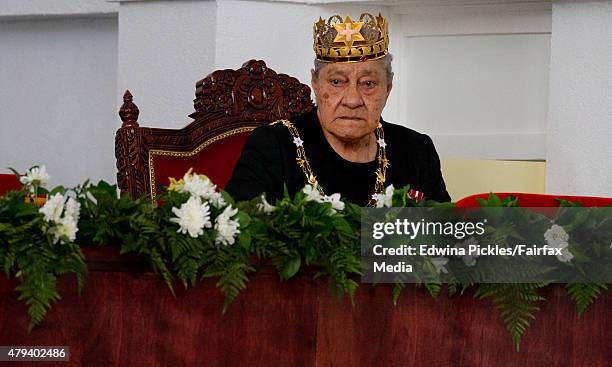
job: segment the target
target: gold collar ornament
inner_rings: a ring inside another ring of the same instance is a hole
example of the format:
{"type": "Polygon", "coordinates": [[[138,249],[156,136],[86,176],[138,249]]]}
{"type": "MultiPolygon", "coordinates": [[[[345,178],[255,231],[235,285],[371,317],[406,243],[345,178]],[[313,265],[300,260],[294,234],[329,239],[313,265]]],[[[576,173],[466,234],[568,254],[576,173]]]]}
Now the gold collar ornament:
{"type": "Polygon", "coordinates": [[[353,21],[348,15],[344,20],[338,15],[333,15],[326,21],[320,17],[314,25],[314,42],[313,47],[317,59],[327,62],[335,62],[344,63],[371,60],[382,58],[388,54],[389,37],[388,32],[388,24],[385,18],[380,14],[376,17],[368,13],[362,13],[357,21],[353,21]]]}
{"type": "MultiPolygon", "coordinates": [[[[374,173],[376,177],[373,193],[369,193],[367,206],[375,207],[377,194],[383,194],[385,191],[386,171],[390,164],[386,154],[386,143],[384,137],[384,131],[380,121],[375,131],[377,146],[377,156],[378,166],[374,173]]],[[[301,138],[297,129],[289,120],[284,119],[273,122],[272,124],[282,123],[289,131],[296,147],[296,162],[301,169],[305,176],[308,184],[313,186],[321,195],[325,196],[323,189],[319,183],[315,174],[310,165],[309,160],[306,155],[303,144],[304,142],[301,138]]]]}

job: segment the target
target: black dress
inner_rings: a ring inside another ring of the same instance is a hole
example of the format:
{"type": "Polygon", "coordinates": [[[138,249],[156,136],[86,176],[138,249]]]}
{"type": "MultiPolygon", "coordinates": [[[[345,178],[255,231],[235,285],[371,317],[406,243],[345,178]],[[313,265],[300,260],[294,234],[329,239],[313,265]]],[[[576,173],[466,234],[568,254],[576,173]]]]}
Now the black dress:
{"type": "MultiPolygon", "coordinates": [[[[282,123],[258,127],[252,132],[233,171],[233,176],[224,189],[237,200],[248,200],[265,192],[268,200],[272,202],[283,196],[284,184],[292,196],[307,184],[305,175],[296,162],[296,147],[289,131],[282,123]]],[[[359,205],[365,206],[374,189],[377,160],[366,163],[356,163],[345,160],[334,151],[325,138],[315,110],[291,119],[303,142],[303,146],[313,171],[326,194],[340,193],[343,198],[359,205]]],[[[442,202],[450,201],[440,170],[440,162],[432,141],[428,136],[404,127],[386,122],[381,120],[385,136],[387,156],[390,164],[387,170],[385,187],[392,183],[396,189],[410,184],[412,188],[423,192],[426,198],[442,202]]]]}

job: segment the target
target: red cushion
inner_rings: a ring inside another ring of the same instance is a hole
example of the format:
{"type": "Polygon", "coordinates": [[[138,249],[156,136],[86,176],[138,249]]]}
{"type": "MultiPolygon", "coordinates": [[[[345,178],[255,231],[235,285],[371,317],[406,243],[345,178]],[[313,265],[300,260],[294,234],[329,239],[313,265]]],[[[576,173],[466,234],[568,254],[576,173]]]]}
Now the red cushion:
{"type": "Polygon", "coordinates": [[[203,174],[207,176],[221,189],[223,189],[231,177],[235,165],[239,158],[247,138],[250,132],[238,133],[217,141],[207,146],[195,155],[183,157],[179,156],[163,155],[153,154],[153,165],[155,169],[155,175],[156,189],[161,184],[167,186],[169,185],[169,177],[180,178],[192,167],[194,173],[203,174]]]}
{"type": "MultiPolygon", "coordinates": [[[[502,200],[511,195],[518,198],[518,202],[521,207],[559,207],[559,201],[555,199],[558,198],[575,202],[580,202],[583,207],[600,207],[610,205],[612,205],[612,198],[581,196],[562,196],[538,194],[520,193],[494,193],[502,200]]],[[[486,192],[481,194],[477,194],[466,197],[456,202],[456,207],[480,207],[476,199],[479,198],[486,199],[490,195],[486,192]]]]}
{"type": "Polygon", "coordinates": [[[13,174],[0,174],[0,196],[9,191],[15,190],[19,190],[21,189],[21,185],[17,177],[13,174]]]}

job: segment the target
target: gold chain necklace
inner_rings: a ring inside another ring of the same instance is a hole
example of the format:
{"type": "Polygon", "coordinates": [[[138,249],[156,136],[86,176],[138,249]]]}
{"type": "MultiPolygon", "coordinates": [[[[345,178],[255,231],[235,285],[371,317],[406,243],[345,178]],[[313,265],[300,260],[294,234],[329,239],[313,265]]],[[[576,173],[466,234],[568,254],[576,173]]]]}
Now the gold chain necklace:
{"type": "MultiPolygon", "coordinates": [[[[298,131],[295,127],[289,120],[284,119],[276,121],[271,124],[281,123],[288,129],[293,138],[293,142],[296,146],[296,160],[298,165],[302,170],[306,177],[308,183],[317,189],[321,195],[325,195],[322,187],[318,182],[317,178],[312,169],[303,146],[303,141],[300,136],[298,131]]],[[[375,131],[378,146],[377,155],[378,166],[375,172],[376,178],[373,194],[382,194],[385,190],[384,186],[386,179],[386,171],[390,164],[386,156],[386,144],[384,138],[384,131],[380,122],[375,131]]],[[[372,195],[369,195],[367,206],[374,206],[376,202],[372,195]]]]}

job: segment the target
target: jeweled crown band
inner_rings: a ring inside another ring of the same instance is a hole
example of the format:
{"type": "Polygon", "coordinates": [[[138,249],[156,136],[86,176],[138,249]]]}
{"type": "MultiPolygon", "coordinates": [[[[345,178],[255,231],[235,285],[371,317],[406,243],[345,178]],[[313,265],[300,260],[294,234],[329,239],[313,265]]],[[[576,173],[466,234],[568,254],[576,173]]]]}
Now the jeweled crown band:
{"type": "Polygon", "coordinates": [[[327,62],[355,62],[381,58],[387,55],[389,42],[387,21],[381,14],[375,17],[368,13],[362,13],[358,21],[353,21],[348,15],[344,20],[338,15],[332,16],[326,21],[321,18],[314,25],[314,41],[313,46],[317,59],[327,62]]]}
{"type": "Polygon", "coordinates": [[[379,59],[387,55],[389,53],[385,51],[374,55],[363,56],[345,57],[333,57],[323,56],[316,58],[324,62],[335,62],[342,63],[359,62],[369,60],[374,60],[379,59]]]}

